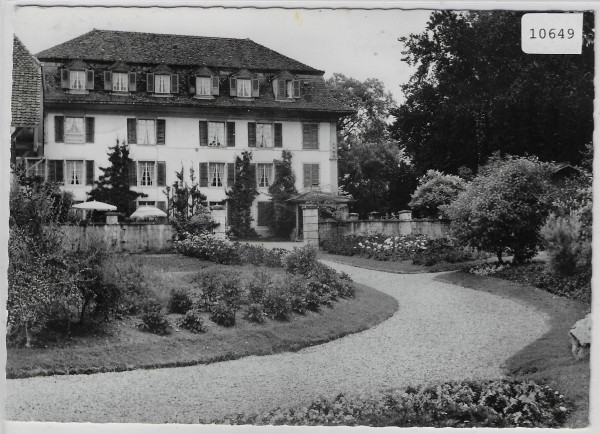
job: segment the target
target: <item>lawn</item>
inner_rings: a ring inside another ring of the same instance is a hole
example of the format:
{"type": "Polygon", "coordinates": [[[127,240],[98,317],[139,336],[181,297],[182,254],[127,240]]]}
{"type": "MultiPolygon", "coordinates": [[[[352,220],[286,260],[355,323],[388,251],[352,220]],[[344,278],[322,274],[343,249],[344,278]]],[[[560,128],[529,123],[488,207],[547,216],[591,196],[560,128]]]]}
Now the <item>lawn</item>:
{"type": "MultiPolygon", "coordinates": [[[[245,321],[239,311],[235,327],[223,327],[211,322],[206,314],[205,323],[208,329],[206,333],[196,334],[175,327],[171,335],[161,336],[141,331],[137,326],[142,321],[137,317],[127,317],[102,324],[94,330],[79,331],[75,329],[68,335],[47,335],[43,344],[33,348],[8,348],[6,373],[8,378],[19,378],[32,376],[104,372],[192,365],[234,359],[252,355],[264,355],[287,351],[295,351],[305,347],[322,343],[353,333],[362,331],[380,323],[395,313],[398,306],[396,299],[366,286],[355,284],[356,296],[352,299],[341,299],[330,308],[325,307],[319,312],[308,312],[304,315],[293,314],[289,321],[278,321],[267,319],[263,325],[245,321]]],[[[149,276],[150,290],[159,299],[166,301],[173,288],[189,288],[192,277],[200,270],[212,268],[235,273],[243,280],[259,267],[249,266],[219,265],[179,255],[137,255],[142,261],[145,275],[149,276]]],[[[168,314],[170,324],[175,324],[180,314],[168,314]]],[[[284,274],[282,269],[268,268],[271,272],[284,274]]]]}
{"type": "Polygon", "coordinates": [[[507,281],[499,278],[479,276],[462,272],[439,275],[438,280],[508,298],[524,305],[529,306],[549,315],[551,330],[544,336],[507,360],[505,367],[506,373],[513,379],[527,379],[546,384],[564,394],[575,405],[575,411],[571,414],[566,426],[570,428],[586,427],[588,423],[589,401],[590,371],[589,360],[577,361],[572,357],[568,332],[575,322],[583,318],[591,309],[590,305],[558,296],[537,288],[507,281]]]}

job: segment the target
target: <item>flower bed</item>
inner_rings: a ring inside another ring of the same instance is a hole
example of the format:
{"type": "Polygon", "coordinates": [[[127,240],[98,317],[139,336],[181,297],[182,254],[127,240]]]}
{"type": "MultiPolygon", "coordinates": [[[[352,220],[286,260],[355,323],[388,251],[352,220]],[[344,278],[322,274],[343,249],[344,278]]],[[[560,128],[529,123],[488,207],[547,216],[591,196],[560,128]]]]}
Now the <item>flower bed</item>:
{"type": "Polygon", "coordinates": [[[447,262],[451,263],[469,261],[474,259],[471,252],[455,244],[453,239],[446,237],[434,239],[430,239],[425,235],[408,235],[386,236],[378,234],[365,235],[336,236],[323,242],[323,249],[329,253],[348,256],[359,256],[384,261],[401,261],[410,260],[415,264],[429,266],[441,262],[447,262]]]}
{"type": "Polygon", "coordinates": [[[396,391],[379,396],[362,397],[339,395],[333,399],[321,398],[304,407],[287,409],[280,408],[260,414],[247,415],[243,414],[214,421],[211,423],[269,425],[358,425],[412,427],[458,427],[462,428],[483,427],[559,427],[563,425],[571,408],[562,395],[548,386],[541,386],[531,381],[500,381],[449,383],[417,389],[409,388],[403,391],[396,391]]]}

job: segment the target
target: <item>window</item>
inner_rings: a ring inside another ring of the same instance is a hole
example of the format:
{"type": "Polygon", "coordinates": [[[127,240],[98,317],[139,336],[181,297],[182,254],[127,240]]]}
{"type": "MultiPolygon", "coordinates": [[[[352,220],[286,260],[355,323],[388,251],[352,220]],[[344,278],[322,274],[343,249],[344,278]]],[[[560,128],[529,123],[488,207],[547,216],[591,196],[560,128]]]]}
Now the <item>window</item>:
{"type": "Polygon", "coordinates": [[[156,144],[156,135],[155,120],[143,119],[138,119],[136,125],[136,143],[144,145],[152,145],[156,144]]]}
{"type": "Polygon", "coordinates": [[[155,206],[156,201],[138,201],[138,206],[155,206]]]}
{"type": "Polygon", "coordinates": [[[237,79],[237,96],[240,97],[250,97],[252,96],[251,87],[251,80],[249,79],[237,79]]]}
{"type": "Polygon", "coordinates": [[[65,117],[64,138],[65,143],[85,143],[84,124],[84,117],[65,117]]]}
{"type": "Polygon", "coordinates": [[[316,123],[305,123],[302,125],[303,141],[303,148],[308,149],[318,149],[319,145],[318,141],[319,125],[316,123]]]}
{"type": "Polygon", "coordinates": [[[138,177],[140,186],[153,186],[155,177],[155,162],[151,161],[139,161],[138,164],[138,177]]]}
{"type": "Polygon", "coordinates": [[[212,92],[211,85],[211,78],[209,77],[196,77],[196,95],[201,96],[211,96],[212,92]]]}
{"type": "Polygon", "coordinates": [[[319,164],[303,164],[303,185],[305,189],[309,189],[313,187],[318,187],[320,182],[319,179],[319,164]]]}
{"type": "Polygon", "coordinates": [[[157,93],[161,93],[166,94],[171,93],[171,77],[170,75],[166,75],[156,74],[155,77],[155,92],[157,93]]]}
{"type": "Polygon", "coordinates": [[[40,159],[26,159],[26,177],[33,177],[35,176],[43,178],[45,177],[45,166],[44,162],[40,159]]]}
{"type": "Polygon", "coordinates": [[[263,148],[268,148],[273,147],[272,124],[266,124],[256,123],[256,147],[263,148]]]}
{"type": "Polygon", "coordinates": [[[115,72],[111,74],[113,83],[112,90],[119,92],[128,92],[129,73],[121,73],[115,72]]]}
{"type": "Polygon", "coordinates": [[[257,186],[260,188],[268,188],[272,184],[273,178],[273,164],[269,163],[265,164],[259,163],[257,165],[257,186]]]}
{"type": "Polygon", "coordinates": [[[86,89],[86,82],[85,71],[77,71],[71,70],[70,73],[70,89],[78,90],[82,90],[86,89]]]}
{"type": "Polygon", "coordinates": [[[84,185],[84,161],[74,161],[66,160],[66,185],[84,185]]]}
{"type": "Polygon", "coordinates": [[[208,167],[209,171],[209,186],[214,187],[222,187],[224,182],[225,172],[225,163],[209,163],[208,167]]]}
{"type": "Polygon", "coordinates": [[[290,79],[280,78],[280,79],[275,80],[274,86],[275,85],[274,89],[276,93],[276,98],[279,100],[284,100],[288,99],[300,98],[300,84],[299,80],[294,79],[290,79]]]}
{"type": "Polygon", "coordinates": [[[226,146],[225,137],[225,122],[208,122],[208,142],[209,140],[208,146],[219,147],[226,146]]]}

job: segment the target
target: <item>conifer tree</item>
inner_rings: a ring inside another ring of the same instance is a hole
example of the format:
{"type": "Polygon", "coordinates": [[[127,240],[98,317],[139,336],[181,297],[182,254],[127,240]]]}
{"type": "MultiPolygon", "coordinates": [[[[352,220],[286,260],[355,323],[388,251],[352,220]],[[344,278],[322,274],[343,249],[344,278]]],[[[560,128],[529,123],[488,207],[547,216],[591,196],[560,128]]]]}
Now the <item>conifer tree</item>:
{"type": "Polygon", "coordinates": [[[252,157],[252,153],[248,151],[244,151],[241,155],[236,156],[235,165],[235,178],[233,186],[229,189],[227,193],[231,209],[230,220],[231,231],[234,236],[241,238],[258,237],[257,233],[251,226],[252,217],[251,214],[251,207],[255,197],[257,196],[255,172],[254,167],[251,163],[252,157]]]}
{"type": "Polygon", "coordinates": [[[296,179],[292,169],[292,153],[288,150],[283,150],[281,160],[274,160],[275,172],[275,178],[273,184],[269,187],[268,191],[271,196],[271,201],[270,208],[268,213],[269,217],[268,226],[275,235],[279,237],[288,237],[295,224],[295,216],[292,205],[286,201],[298,192],[295,185],[296,179]]]}

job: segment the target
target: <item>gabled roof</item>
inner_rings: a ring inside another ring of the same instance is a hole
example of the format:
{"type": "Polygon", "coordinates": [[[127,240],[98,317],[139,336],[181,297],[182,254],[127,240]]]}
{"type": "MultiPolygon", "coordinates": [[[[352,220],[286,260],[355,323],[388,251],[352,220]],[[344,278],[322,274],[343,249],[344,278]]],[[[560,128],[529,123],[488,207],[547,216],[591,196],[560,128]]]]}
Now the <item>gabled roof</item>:
{"type": "Polygon", "coordinates": [[[31,126],[38,125],[41,119],[42,107],[42,82],[41,65],[29,51],[25,47],[19,39],[15,36],[13,42],[12,96],[11,105],[12,117],[11,126],[31,126]]]}
{"type": "Polygon", "coordinates": [[[41,52],[36,55],[42,61],[62,61],[70,59],[81,59],[89,61],[109,61],[122,60],[130,63],[149,64],[164,63],[173,66],[188,66],[203,65],[214,68],[223,68],[265,70],[288,70],[298,72],[323,74],[323,72],[274,51],[249,39],[239,39],[147,33],[104,30],[95,29],[90,32],[41,52]]]}

